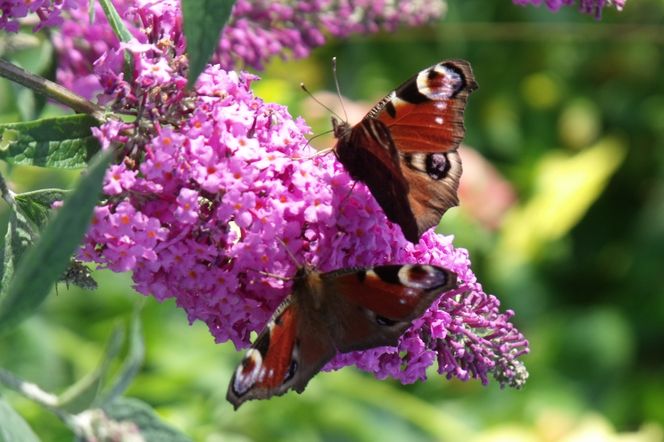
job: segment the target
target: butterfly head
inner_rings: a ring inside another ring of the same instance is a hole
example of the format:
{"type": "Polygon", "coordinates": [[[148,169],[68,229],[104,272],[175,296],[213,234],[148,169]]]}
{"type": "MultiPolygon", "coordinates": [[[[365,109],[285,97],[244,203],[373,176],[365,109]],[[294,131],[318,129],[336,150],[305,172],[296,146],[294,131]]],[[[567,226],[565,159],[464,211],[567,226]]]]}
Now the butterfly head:
{"type": "Polygon", "coordinates": [[[352,129],[352,127],[347,121],[341,120],[334,116],[332,116],[331,119],[332,121],[333,133],[336,138],[341,141],[345,141],[349,139],[352,129]]]}

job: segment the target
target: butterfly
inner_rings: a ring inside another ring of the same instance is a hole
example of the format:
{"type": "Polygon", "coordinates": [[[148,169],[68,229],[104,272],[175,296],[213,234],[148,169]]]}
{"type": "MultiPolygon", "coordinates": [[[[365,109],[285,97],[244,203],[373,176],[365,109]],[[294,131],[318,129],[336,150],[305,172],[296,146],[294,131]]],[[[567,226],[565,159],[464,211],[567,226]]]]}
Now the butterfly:
{"type": "Polygon", "coordinates": [[[377,103],[358,124],[354,125],[332,118],[333,131],[337,141],[335,148],[336,156],[354,180],[364,182],[383,210],[389,220],[399,225],[406,239],[415,244],[424,232],[437,224],[448,209],[458,204],[457,193],[462,167],[457,149],[465,134],[463,116],[468,96],[477,86],[469,62],[462,60],[450,60],[440,62],[416,74],[377,103]]]}
{"type": "Polygon", "coordinates": [[[444,268],[428,265],[385,265],[371,268],[357,269],[346,269],[325,273],[316,272],[309,267],[301,267],[295,275],[292,292],[276,310],[234,372],[227,391],[227,399],[236,409],[244,402],[251,399],[263,399],[283,394],[292,389],[301,394],[311,378],[337,354],[383,346],[396,346],[399,338],[410,326],[413,320],[422,315],[441,294],[456,287],[456,274],[444,268]]]}

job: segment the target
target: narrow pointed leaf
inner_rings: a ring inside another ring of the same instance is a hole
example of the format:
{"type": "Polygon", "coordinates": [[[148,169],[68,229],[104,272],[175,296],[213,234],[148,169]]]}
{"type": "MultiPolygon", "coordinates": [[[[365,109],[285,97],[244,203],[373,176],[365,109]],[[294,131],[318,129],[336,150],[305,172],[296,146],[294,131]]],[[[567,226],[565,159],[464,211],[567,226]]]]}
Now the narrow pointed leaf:
{"type": "MultiPolygon", "coordinates": [[[[111,0],[99,0],[99,3],[105,15],[108,22],[117,38],[122,42],[129,42],[133,37],[115,8],[111,0]]],[[[126,77],[124,78],[133,79],[133,56],[128,50],[124,50],[124,69],[126,77]]]]}
{"type": "Polygon", "coordinates": [[[26,442],[39,442],[38,438],[22,417],[0,396],[0,442],[13,442],[17,441],[26,442]]]}
{"type": "Polygon", "coordinates": [[[184,31],[187,43],[187,53],[189,60],[188,87],[192,87],[198,77],[205,67],[219,43],[221,32],[229,19],[235,0],[181,0],[184,25],[184,31]]]}
{"type": "Polygon", "coordinates": [[[128,353],[118,376],[108,393],[103,396],[100,401],[96,402],[98,406],[103,406],[113,401],[121,395],[128,387],[138,372],[144,361],[145,349],[140,318],[140,308],[137,308],[132,315],[132,320],[129,337],[129,344],[128,353]]]}
{"type": "Polygon", "coordinates": [[[63,392],[59,398],[59,407],[68,412],[74,414],[79,413],[90,407],[94,403],[111,366],[112,362],[116,359],[121,348],[124,338],[123,326],[118,326],[113,331],[107,345],[103,356],[97,368],[63,392]]]}
{"type": "Polygon", "coordinates": [[[125,42],[130,41],[133,37],[122,20],[122,19],[115,8],[113,4],[110,0],[99,0],[99,3],[103,10],[107,20],[116,36],[120,41],[125,42]]]}
{"type": "Polygon", "coordinates": [[[28,219],[14,206],[14,210],[11,210],[5,239],[4,248],[0,250],[1,257],[0,278],[0,310],[2,310],[8,288],[13,277],[17,266],[24,253],[32,244],[35,239],[35,233],[28,219]]]}
{"type": "Polygon", "coordinates": [[[113,151],[102,151],[94,158],[90,167],[42,233],[36,244],[22,256],[11,283],[0,305],[0,332],[10,329],[28,316],[44,300],[53,284],[68,267],[71,256],[79,244],[88,226],[93,209],[99,198],[105,171],[113,155],[113,151]]]}

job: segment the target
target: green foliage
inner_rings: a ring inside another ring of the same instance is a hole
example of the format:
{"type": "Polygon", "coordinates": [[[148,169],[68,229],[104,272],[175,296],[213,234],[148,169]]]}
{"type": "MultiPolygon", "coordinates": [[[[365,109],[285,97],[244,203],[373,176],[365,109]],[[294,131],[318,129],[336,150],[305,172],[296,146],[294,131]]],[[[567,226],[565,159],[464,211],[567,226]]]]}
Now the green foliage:
{"type": "MultiPolygon", "coordinates": [[[[455,245],[468,248],[479,280],[517,314],[514,320],[530,340],[532,352],[525,360],[531,376],[524,390],[514,391],[442,379],[432,370],[427,381],[404,386],[349,369],[316,375],[304,393],[248,403],[235,413],[224,398],[229,378],[241,356],[230,344],[216,345],[203,323],[188,325],[186,315],[170,301],[158,303],[149,298],[141,314],[147,347],[146,367],[137,373],[143,350],[136,343],[114,355],[110,344],[102,351],[119,318],[130,315],[135,297],[129,276],[97,271],[100,288],[94,295],[77,288],[47,298],[40,312],[0,339],[0,365],[51,390],[75,412],[89,405],[115,423],[135,416],[138,426],[158,416],[195,440],[314,441],[545,440],[572,439],[661,441],[664,422],[664,383],[661,376],[664,309],[664,209],[664,63],[659,23],[664,15],[664,5],[655,0],[629,1],[623,14],[607,11],[600,23],[569,8],[552,15],[544,8],[519,8],[507,2],[449,2],[448,15],[437,26],[340,42],[316,51],[316,58],[293,62],[274,61],[256,85],[264,99],[282,102],[314,124],[315,109],[297,89],[302,80],[313,90],[334,89],[328,59],[337,55],[342,93],[355,100],[364,100],[363,109],[416,71],[441,59],[458,57],[470,60],[481,88],[470,98],[466,114],[467,144],[478,150],[508,181],[518,197],[504,221],[494,228],[483,225],[470,210],[467,195],[461,194],[461,207],[446,215],[438,231],[455,235],[455,245]],[[126,387],[126,393],[155,408],[156,415],[118,397],[126,387]]],[[[9,229],[2,249],[5,275],[9,275],[48,214],[49,196],[22,191],[13,197],[18,210],[2,210],[9,229]]],[[[12,393],[5,397],[20,414],[42,440],[70,440],[68,425],[12,393]]],[[[13,166],[5,173],[16,190],[64,186],[52,175],[36,184],[31,168],[13,166]]],[[[14,90],[0,103],[1,121],[17,120],[14,90]]],[[[330,129],[327,112],[314,129],[316,134],[330,129]]],[[[491,203],[496,195],[490,186],[482,199],[491,203]]]]}
{"type": "Polygon", "coordinates": [[[25,215],[28,219],[40,229],[44,227],[50,216],[52,206],[55,202],[64,200],[69,191],[59,189],[40,189],[34,191],[13,195],[18,211],[25,215]]]}
{"type": "Polygon", "coordinates": [[[188,442],[192,440],[170,426],[163,423],[148,405],[136,399],[122,398],[117,398],[103,408],[108,417],[117,422],[130,422],[139,428],[141,437],[147,442],[188,442]]]}
{"type": "MultiPolygon", "coordinates": [[[[13,277],[7,272],[9,255],[5,254],[5,265],[3,273],[3,283],[8,277],[12,278],[10,283],[2,286],[0,294],[0,331],[7,331],[31,314],[47,295],[52,285],[61,275],[67,267],[70,257],[78,245],[86,230],[94,207],[98,201],[105,170],[113,154],[111,150],[99,153],[93,160],[85,176],[81,178],[77,186],[66,199],[62,207],[40,235],[39,240],[26,254],[21,253],[18,268],[13,258],[11,265],[16,269],[13,277]]],[[[20,244],[25,247],[25,240],[20,244]]]]}
{"type": "Polygon", "coordinates": [[[12,164],[30,165],[55,168],[81,168],[86,166],[92,157],[99,149],[99,144],[96,138],[91,133],[90,128],[99,125],[97,120],[87,115],[79,114],[18,123],[0,124],[0,159],[12,164]]]}
{"type": "Polygon", "coordinates": [[[204,69],[214,51],[218,46],[221,33],[230,16],[235,0],[180,0],[183,14],[184,28],[187,44],[187,53],[189,60],[188,84],[191,88],[200,74],[204,69]]]}
{"type": "Polygon", "coordinates": [[[21,416],[15,412],[11,406],[0,396],[0,442],[12,442],[16,441],[27,442],[37,442],[39,439],[21,416]]]}

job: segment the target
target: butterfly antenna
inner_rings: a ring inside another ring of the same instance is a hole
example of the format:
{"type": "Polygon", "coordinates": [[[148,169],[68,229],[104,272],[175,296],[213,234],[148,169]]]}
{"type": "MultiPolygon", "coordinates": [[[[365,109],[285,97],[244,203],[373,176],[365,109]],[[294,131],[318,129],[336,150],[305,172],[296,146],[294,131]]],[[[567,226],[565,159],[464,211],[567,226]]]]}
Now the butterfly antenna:
{"type": "Polygon", "coordinates": [[[300,263],[283,240],[279,238],[276,238],[282,245],[293,262],[297,268],[301,268],[302,266],[300,263]]]}
{"type": "MultiPolygon", "coordinates": [[[[298,160],[309,160],[326,154],[335,149],[333,147],[329,147],[323,149],[317,150],[314,154],[306,156],[294,157],[291,159],[298,160]]],[[[333,132],[333,130],[327,130],[308,139],[305,147],[309,146],[315,149],[310,143],[315,139],[333,132]]]]}
{"type": "Polygon", "coordinates": [[[348,122],[348,115],[340,92],[340,88],[337,73],[337,68],[336,57],[332,57],[332,67],[333,75],[337,92],[339,100],[345,116],[345,119],[342,121],[348,122]]]}
{"type": "Polygon", "coordinates": [[[342,210],[348,199],[352,193],[357,183],[357,181],[355,181],[347,193],[341,201],[337,210],[340,211],[342,210]]]}
{"type": "Polygon", "coordinates": [[[324,108],[339,119],[341,119],[341,117],[329,107],[324,104],[313,95],[308,89],[302,81],[300,84],[301,89],[310,96],[313,100],[324,108]]]}
{"type": "Polygon", "coordinates": [[[255,272],[264,276],[270,277],[281,280],[286,281],[290,281],[294,279],[293,277],[289,277],[259,270],[251,268],[246,269],[250,270],[255,272]]]}

